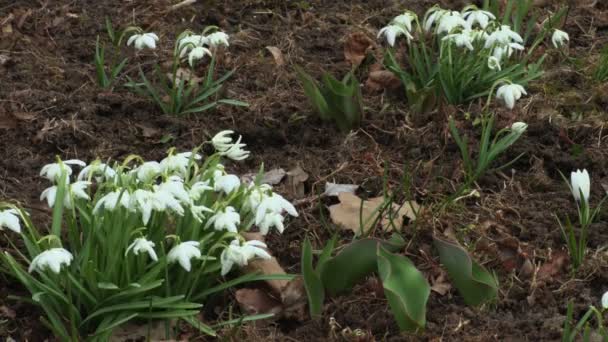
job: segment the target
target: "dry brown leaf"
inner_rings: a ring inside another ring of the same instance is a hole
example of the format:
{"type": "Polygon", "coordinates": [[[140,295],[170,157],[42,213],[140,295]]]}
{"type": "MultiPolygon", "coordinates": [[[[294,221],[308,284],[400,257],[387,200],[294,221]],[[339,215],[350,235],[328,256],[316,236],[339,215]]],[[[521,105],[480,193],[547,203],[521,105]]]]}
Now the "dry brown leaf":
{"type": "Polygon", "coordinates": [[[452,287],[450,282],[447,276],[447,274],[444,270],[439,268],[438,271],[439,274],[435,277],[431,277],[431,290],[441,295],[442,296],[446,295],[451,289],[452,287]]]}
{"type": "Polygon", "coordinates": [[[398,88],[401,84],[401,80],[397,77],[391,72],[387,70],[380,70],[376,71],[371,71],[365,83],[366,88],[373,92],[378,92],[388,88],[390,90],[398,88]]]}
{"type": "Polygon", "coordinates": [[[272,55],[275,61],[276,65],[280,67],[281,66],[285,65],[285,61],[282,53],[278,47],[274,46],[266,46],[266,48],[272,55]]]}
{"type": "Polygon", "coordinates": [[[283,303],[283,317],[290,319],[295,319],[299,321],[305,321],[307,314],[306,305],[307,307],[307,295],[304,286],[303,278],[299,276],[289,282],[283,289],[281,295],[281,299],[283,303]]]}
{"type": "Polygon", "coordinates": [[[151,127],[141,124],[136,124],[136,126],[140,128],[142,131],[142,136],[146,138],[151,138],[160,135],[160,130],[159,130],[155,128],[151,127]]]}
{"type": "Polygon", "coordinates": [[[345,40],[344,48],[344,52],[345,60],[349,62],[352,66],[356,67],[360,65],[366,57],[367,54],[373,45],[373,40],[368,37],[368,36],[361,32],[355,32],[348,35],[345,40]]]}
{"type": "MultiPolygon", "coordinates": [[[[272,257],[273,258],[267,260],[263,259],[256,259],[249,261],[248,265],[243,269],[247,273],[254,273],[258,272],[267,275],[280,275],[287,274],[282,267],[281,267],[276,258],[272,257]]],[[[289,280],[266,280],[266,282],[273,290],[276,294],[280,294],[285,286],[288,284],[289,280]]]]}
{"type": "Polygon", "coordinates": [[[267,293],[259,289],[250,289],[244,288],[236,291],[235,298],[243,311],[250,315],[257,314],[268,314],[266,313],[279,314],[282,310],[282,305],[280,301],[272,297],[267,293]]]}
{"type": "MultiPolygon", "coordinates": [[[[365,232],[369,231],[373,222],[377,216],[379,209],[384,202],[384,198],[380,197],[372,198],[362,203],[362,199],[351,193],[340,193],[338,196],[340,203],[329,207],[331,220],[345,229],[352,230],[357,235],[361,234],[361,228],[364,224],[363,231],[365,232]]],[[[414,220],[421,207],[416,202],[410,201],[401,206],[394,203],[392,205],[392,221],[389,215],[389,210],[385,210],[381,221],[381,225],[384,230],[392,230],[393,225],[398,229],[402,228],[404,217],[414,220]]]]}
{"type": "Polygon", "coordinates": [[[299,165],[293,169],[287,172],[287,180],[289,188],[294,197],[299,198],[304,197],[305,193],[304,181],[308,180],[309,176],[299,165]]]}
{"type": "Polygon", "coordinates": [[[537,279],[540,281],[548,282],[552,280],[556,276],[560,274],[564,269],[566,265],[569,258],[567,252],[563,251],[558,251],[553,253],[549,261],[543,264],[539,269],[537,275],[537,279]]]}

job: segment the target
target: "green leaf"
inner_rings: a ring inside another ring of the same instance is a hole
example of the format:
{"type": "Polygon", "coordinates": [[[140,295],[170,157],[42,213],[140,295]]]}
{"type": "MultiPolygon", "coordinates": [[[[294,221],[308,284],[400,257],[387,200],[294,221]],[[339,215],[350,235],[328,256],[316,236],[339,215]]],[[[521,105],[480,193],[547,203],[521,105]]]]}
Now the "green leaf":
{"type": "Polygon", "coordinates": [[[310,313],[311,317],[317,317],[321,315],[323,308],[323,304],[325,296],[325,293],[322,281],[317,271],[313,267],[313,262],[312,249],[310,241],[307,237],[303,245],[301,263],[305,289],[307,293],[310,313]]]}
{"type": "Polygon", "coordinates": [[[317,83],[312,77],[299,67],[295,66],[296,72],[304,90],[305,94],[310,102],[315,108],[320,116],[324,120],[330,120],[332,117],[330,109],[328,104],[325,98],[321,92],[317,83]]]}
{"type": "Polygon", "coordinates": [[[100,282],[96,285],[99,289],[112,290],[117,290],[120,288],[115,284],[107,282],[100,282]]]}
{"type": "Polygon", "coordinates": [[[247,107],[250,105],[246,102],[232,99],[222,99],[217,101],[218,103],[225,104],[242,107],[247,107]]]}
{"type": "Polygon", "coordinates": [[[430,291],[430,286],[423,275],[407,257],[390,253],[380,246],[377,251],[378,261],[378,272],[382,281],[385,295],[389,303],[392,312],[399,326],[402,331],[416,331],[424,328],[426,320],[426,306],[430,291]]]}
{"type": "Polygon", "coordinates": [[[367,238],[354,241],[345,247],[335,256],[326,261],[320,275],[323,283],[326,289],[330,294],[334,295],[349,289],[363,278],[377,270],[377,250],[379,245],[392,252],[397,251],[405,245],[405,242],[401,236],[395,234],[388,240],[382,240],[374,238],[367,238]]]}
{"type": "Polygon", "coordinates": [[[179,319],[183,320],[188,323],[193,327],[197,329],[201,332],[211,336],[216,336],[216,334],[214,330],[210,327],[194,317],[190,316],[186,316],[188,317],[182,317],[179,319]]]}
{"type": "Polygon", "coordinates": [[[441,263],[445,266],[452,281],[468,305],[476,306],[496,298],[498,286],[497,281],[493,275],[480,265],[471,259],[467,252],[457,244],[440,239],[436,237],[434,239],[435,245],[439,252],[441,263]]]}

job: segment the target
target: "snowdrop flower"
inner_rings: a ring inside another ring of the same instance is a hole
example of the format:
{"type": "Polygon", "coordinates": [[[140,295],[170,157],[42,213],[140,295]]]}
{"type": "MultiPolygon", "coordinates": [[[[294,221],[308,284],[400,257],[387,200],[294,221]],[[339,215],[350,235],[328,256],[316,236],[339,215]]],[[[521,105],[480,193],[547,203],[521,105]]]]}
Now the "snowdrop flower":
{"type": "Polygon", "coordinates": [[[507,84],[499,87],[496,93],[496,98],[502,99],[504,101],[505,105],[508,109],[513,109],[516,100],[518,100],[521,98],[522,94],[527,95],[526,91],[521,85],[517,84],[507,84]]]}
{"type": "Polygon", "coordinates": [[[228,150],[232,145],[232,138],[229,136],[234,133],[232,130],[223,130],[216,134],[211,140],[212,143],[216,151],[220,152],[224,152],[228,150]]]}
{"type": "Polygon", "coordinates": [[[97,201],[93,209],[93,213],[95,214],[99,213],[100,210],[103,206],[103,210],[114,211],[118,205],[122,206],[124,208],[132,210],[131,201],[131,196],[127,190],[118,189],[105,195],[97,201]]]}
{"type": "Polygon", "coordinates": [[[140,252],[146,252],[153,261],[158,261],[157,255],[153,247],[155,247],[155,243],[144,238],[136,238],[128,247],[125,253],[125,257],[131,249],[134,255],[139,255],[140,252]]]}
{"type": "MultiPolygon", "coordinates": [[[[184,216],[184,209],[180,203],[179,199],[175,197],[172,193],[164,190],[156,190],[154,193],[154,198],[152,203],[153,207],[156,211],[162,211],[169,210],[175,213],[180,216],[184,216]]],[[[189,199],[187,203],[190,203],[189,199]]]]}
{"type": "Polygon", "coordinates": [[[182,58],[191,50],[197,47],[201,47],[207,43],[207,37],[200,35],[189,35],[179,40],[178,45],[178,49],[180,52],[180,58],[182,58]]]}
{"type": "Polygon", "coordinates": [[[469,27],[473,27],[477,22],[481,28],[484,29],[488,26],[489,21],[497,18],[490,12],[482,10],[475,9],[473,10],[467,11],[462,14],[462,17],[466,20],[469,27]]]}
{"type": "Polygon", "coordinates": [[[159,39],[155,33],[143,33],[141,34],[135,34],[130,37],[127,42],[127,46],[130,46],[133,42],[136,50],[141,50],[145,48],[156,49],[156,43],[159,39]]]}
{"type": "Polygon", "coordinates": [[[463,28],[469,28],[469,26],[465,20],[464,20],[459,12],[455,11],[450,11],[452,12],[447,12],[442,15],[439,20],[439,23],[437,27],[437,34],[449,33],[456,28],[460,27],[463,28]]]}
{"type": "Polygon", "coordinates": [[[213,210],[205,206],[201,205],[199,206],[195,205],[191,205],[190,208],[193,217],[200,223],[202,223],[202,222],[205,217],[204,213],[209,212],[213,212],[213,210]]]}
{"type": "Polygon", "coordinates": [[[528,125],[526,123],[522,122],[516,122],[511,125],[511,131],[513,131],[519,134],[523,134],[527,129],[528,125]]]}
{"type": "Polygon", "coordinates": [[[32,272],[35,270],[42,272],[49,267],[53,273],[59,274],[61,269],[61,264],[68,266],[70,265],[73,258],[72,254],[65,249],[61,248],[52,248],[41,253],[36,256],[32,261],[29,267],[28,272],[32,272]]]}
{"type": "Polygon", "coordinates": [[[387,41],[390,46],[394,46],[396,38],[402,35],[405,35],[408,41],[413,38],[407,29],[399,25],[393,24],[388,25],[380,30],[377,36],[379,38],[384,35],[387,41]]]}
{"type": "Polygon", "coordinates": [[[502,46],[496,46],[493,51],[492,53],[494,58],[499,59],[497,60],[501,61],[505,55],[508,59],[513,54],[514,50],[524,50],[524,46],[520,44],[516,43],[509,43],[502,46]]]}
{"type": "Polygon", "coordinates": [[[555,29],[555,30],[552,36],[552,42],[555,48],[558,48],[564,45],[568,42],[569,42],[569,37],[568,33],[565,32],[558,29],[555,29]]]}
{"type": "Polygon", "coordinates": [[[269,196],[268,193],[272,190],[272,186],[268,184],[261,184],[257,187],[253,181],[249,186],[250,191],[248,196],[245,201],[244,205],[244,209],[248,210],[255,211],[263,200],[269,196]]]}
{"type": "Polygon", "coordinates": [[[175,172],[181,175],[185,175],[191,159],[196,160],[200,160],[202,157],[198,154],[194,154],[191,152],[184,152],[182,153],[174,154],[170,155],[163,159],[160,163],[160,167],[162,172],[167,172],[171,173],[175,172]]]}
{"type": "MultiPolygon", "coordinates": [[[[91,184],[91,182],[85,181],[78,181],[69,185],[68,189],[64,195],[63,203],[66,209],[72,209],[72,196],[77,199],[81,199],[90,200],[89,195],[85,191],[87,187],[91,184]]],[[[40,200],[46,200],[49,207],[53,208],[56,201],[58,186],[53,186],[44,190],[41,195],[40,200]]]]}
{"type": "Polygon", "coordinates": [[[21,228],[19,218],[19,212],[15,209],[8,209],[0,211],[0,230],[5,227],[17,233],[21,233],[21,228]]]}
{"type": "Polygon", "coordinates": [[[430,32],[432,27],[435,23],[440,21],[439,20],[440,18],[447,13],[449,13],[449,11],[442,9],[437,6],[435,6],[428,10],[426,14],[426,18],[424,22],[424,28],[425,32],[430,32]]]}
{"type": "Polygon", "coordinates": [[[294,206],[280,195],[274,193],[265,198],[259,205],[256,211],[255,225],[260,226],[265,216],[269,213],[281,213],[285,211],[290,215],[295,217],[299,216],[294,206]]]}
{"type": "Polygon", "coordinates": [[[276,227],[279,233],[283,233],[284,229],[283,220],[284,222],[284,217],[280,213],[272,212],[266,214],[258,226],[261,234],[266,235],[272,227],[276,227]]]}
{"type": "Polygon", "coordinates": [[[472,44],[474,39],[472,35],[470,30],[464,30],[461,33],[449,34],[442,38],[442,41],[449,41],[453,42],[457,47],[462,48],[464,47],[473,52],[474,48],[472,44]]]}
{"type": "Polygon", "coordinates": [[[587,202],[589,198],[590,192],[590,178],[588,173],[586,169],[583,169],[583,171],[578,170],[571,173],[571,186],[573,195],[577,202],[581,202],[581,194],[583,195],[582,201],[587,202]]]}
{"type": "Polygon", "coordinates": [[[512,42],[523,44],[523,38],[516,32],[511,30],[510,26],[506,25],[501,25],[501,27],[490,34],[486,40],[485,48],[490,48],[496,45],[504,45],[508,44],[512,42]]]}
{"type": "Polygon", "coordinates": [[[189,197],[193,200],[199,200],[204,192],[209,190],[213,190],[214,188],[210,186],[209,185],[209,181],[201,181],[194,183],[191,187],[189,191],[189,197]]]}
{"type": "Polygon", "coordinates": [[[190,66],[193,67],[194,65],[194,61],[202,59],[205,55],[212,56],[212,54],[210,50],[204,47],[199,46],[194,48],[189,52],[188,57],[188,61],[190,66]]]}
{"type": "Polygon", "coordinates": [[[214,190],[217,192],[223,191],[225,194],[229,194],[233,191],[239,188],[240,184],[240,179],[235,175],[231,175],[229,174],[225,175],[220,171],[215,171],[214,180],[214,190]]]}
{"type": "Polygon", "coordinates": [[[68,165],[77,165],[82,167],[86,167],[86,163],[80,160],[72,159],[73,160],[68,160],[57,163],[47,164],[41,169],[40,176],[44,177],[52,181],[58,181],[62,171],[65,172],[66,176],[70,176],[72,173],[72,168],[68,165]]]}
{"type": "Polygon", "coordinates": [[[242,139],[242,136],[239,136],[238,140],[233,144],[231,145],[229,149],[223,152],[219,152],[220,155],[225,156],[233,160],[238,161],[246,159],[249,156],[250,152],[242,149],[242,147],[246,147],[246,144],[240,143],[242,139]]]}
{"type": "Polygon", "coordinates": [[[157,178],[161,174],[162,170],[161,166],[158,162],[154,161],[148,161],[139,166],[136,170],[137,177],[141,182],[148,183],[157,178]]]}
{"type": "Polygon", "coordinates": [[[100,175],[104,177],[96,177],[96,181],[100,182],[104,179],[113,179],[116,175],[116,171],[108,165],[104,163],[98,162],[94,162],[89,165],[83,168],[78,175],[77,180],[81,181],[87,179],[91,176],[96,175],[100,175]]]}
{"type": "Polygon", "coordinates": [[[222,231],[220,230],[225,230],[229,232],[238,233],[238,226],[240,223],[240,215],[233,207],[229,206],[222,211],[220,211],[211,217],[208,221],[205,227],[209,227],[213,224],[215,230],[222,231]]]}
{"type": "Polygon", "coordinates": [[[217,31],[206,36],[206,42],[210,47],[215,48],[221,45],[228,46],[229,46],[229,41],[228,43],[229,35],[224,32],[220,31],[217,31]]]}
{"type": "Polygon", "coordinates": [[[177,199],[183,203],[190,203],[190,196],[188,192],[185,188],[182,179],[177,176],[170,176],[166,182],[164,182],[159,185],[154,187],[156,191],[163,191],[167,192],[177,199]]]}
{"type": "Polygon", "coordinates": [[[141,212],[144,225],[148,223],[154,208],[157,207],[155,195],[153,192],[141,189],[137,189],[131,197],[131,201],[130,206],[133,210],[137,210],[141,212]]]}
{"type": "Polygon", "coordinates": [[[235,264],[242,267],[247,265],[249,260],[255,257],[258,257],[266,260],[271,259],[271,256],[264,248],[268,247],[263,242],[256,240],[247,241],[242,246],[239,240],[235,239],[225,248],[220,257],[221,265],[221,275],[224,276],[229,273],[232,268],[235,264]]]}
{"type": "Polygon", "coordinates": [[[197,259],[201,257],[201,253],[199,248],[200,244],[198,241],[187,241],[182,243],[181,243],[171,249],[167,255],[167,261],[170,263],[174,263],[177,261],[187,272],[191,271],[191,258],[197,258],[197,259]]]}
{"type": "Polygon", "coordinates": [[[607,310],[608,308],[608,291],[602,295],[601,301],[601,305],[604,310],[607,310]]]}
{"type": "Polygon", "coordinates": [[[399,15],[392,20],[392,24],[398,25],[404,28],[409,32],[412,30],[412,22],[416,20],[416,15],[411,12],[407,11],[403,14],[399,15]]]}
{"type": "Polygon", "coordinates": [[[488,68],[492,70],[496,70],[500,71],[501,70],[500,59],[499,59],[494,56],[490,56],[488,59],[488,68]]]}

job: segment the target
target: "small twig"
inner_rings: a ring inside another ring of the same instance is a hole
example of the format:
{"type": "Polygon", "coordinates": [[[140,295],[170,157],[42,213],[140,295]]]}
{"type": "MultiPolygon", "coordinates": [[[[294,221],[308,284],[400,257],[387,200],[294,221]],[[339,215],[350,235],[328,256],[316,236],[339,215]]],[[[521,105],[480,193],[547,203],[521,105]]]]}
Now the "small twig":
{"type": "Polygon", "coordinates": [[[195,3],[196,3],[197,0],[184,0],[179,3],[170,6],[169,11],[173,11],[185,6],[191,5],[195,3]]]}

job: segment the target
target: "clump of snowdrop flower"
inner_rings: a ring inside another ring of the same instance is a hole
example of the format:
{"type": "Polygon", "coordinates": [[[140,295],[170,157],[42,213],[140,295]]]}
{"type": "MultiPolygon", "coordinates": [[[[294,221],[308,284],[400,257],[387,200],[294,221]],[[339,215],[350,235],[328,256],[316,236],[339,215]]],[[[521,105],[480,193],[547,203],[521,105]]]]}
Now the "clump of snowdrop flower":
{"type": "Polygon", "coordinates": [[[60,273],[62,264],[69,267],[73,259],[73,255],[65,249],[61,248],[52,248],[37,255],[32,261],[30,265],[28,270],[30,273],[34,271],[43,272],[47,269],[50,269],[53,273],[58,274],[60,273]]]}
{"type": "MultiPolygon", "coordinates": [[[[414,13],[408,11],[392,19],[387,26],[379,31],[378,38],[385,37],[390,47],[384,59],[385,67],[405,83],[407,99],[420,107],[426,102],[418,97],[432,96],[445,99],[448,103],[456,105],[488,96],[493,92],[495,84],[508,80],[512,84],[501,88],[499,98],[512,110],[516,100],[526,93],[524,87],[530,81],[539,77],[542,73],[539,67],[543,57],[535,64],[524,55],[530,56],[550,28],[546,24],[528,52],[521,34],[505,23],[512,22],[471,4],[461,11],[447,10],[434,5],[427,11],[421,25],[414,13]],[[404,35],[409,45],[404,55],[406,68],[402,66],[392,48],[399,49],[395,41],[404,35]],[[429,69],[438,71],[429,75],[429,69]]],[[[567,39],[561,31],[555,31],[554,36],[562,45],[567,39]]],[[[415,110],[424,110],[416,107],[415,110]]]]}
{"type": "Polygon", "coordinates": [[[510,83],[512,84],[506,84],[499,87],[496,93],[496,98],[504,100],[505,106],[509,109],[513,109],[516,101],[520,99],[522,96],[527,94],[522,85],[516,84],[510,83]]]}
{"type": "Polygon", "coordinates": [[[553,45],[556,49],[566,45],[569,41],[569,37],[568,33],[558,29],[555,29],[551,39],[553,45]]]}
{"type": "Polygon", "coordinates": [[[89,336],[112,317],[105,314],[90,320],[91,327],[70,326],[72,321],[66,314],[79,315],[75,321],[81,322],[94,313],[109,307],[137,302],[153,303],[129,313],[150,314],[149,309],[160,316],[182,315],[185,311],[170,308],[193,308],[191,316],[198,312],[196,304],[205,299],[196,295],[217,288],[222,276],[256,258],[269,259],[270,255],[265,244],[259,241],[246,241],[246,232],[253,231],[265,234],[282,233],[288,224],[287,216],[297,217],[296,207],[266,184],[243,183],[238,176],[229,172],[231,159],[241,160],[233,151],[243,149],[242,136],[233,142],[231,130],[221,132],[204,144],[214,145],[215,153],[203,155],[201,147],[185,153],[171,148],[161,161],[149,160],[133,155],[120,162],[96,160],[88,164],[79,160],[58,161],[44,166],[41,176],[52,184],[42,192],[41,200],[45,201],[54,212],[49,231],[34,227],[24,210],[9,204],[0,203],[0,229],[18,233],[7,235],[24,241],[25,249],[14,257],[8,252],[0,254],[0,262],[36,296],[50,288],[68,297],[64,300],[36,302],[52,315],[60,318],[53,327],[59,331],[76,331],[83,336],[89,336]],[[68,309],[65,303],[74,303],[81,302],[77,310],[68,309]],[[154,306],[158,300],[174,304],[154,306]],[[54,273],[68,280],[57,282],[54,273]]]}
{"type": "Polygon", "coordinates": [[[145,48],[154,49],[156,48],[156,44],[159,40],[159,37],[154,33],[139,33],[131,36],[127,41],[127,46],[134,45],[135,49],[140,50],[145,48]]]}

